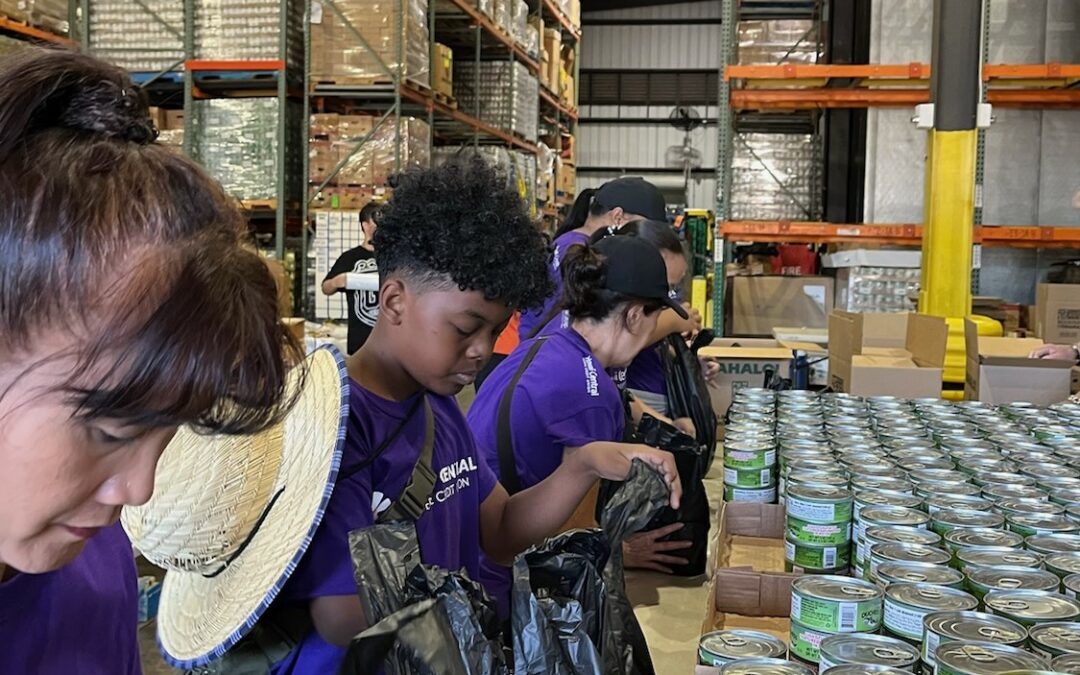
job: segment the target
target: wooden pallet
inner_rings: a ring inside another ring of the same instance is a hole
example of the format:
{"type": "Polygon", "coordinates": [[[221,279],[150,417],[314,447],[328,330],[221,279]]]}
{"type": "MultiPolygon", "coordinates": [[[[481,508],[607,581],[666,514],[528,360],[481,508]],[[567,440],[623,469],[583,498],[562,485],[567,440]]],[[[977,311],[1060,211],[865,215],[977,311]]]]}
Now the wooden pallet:
{"type": "Polygon", "coordinates": [[[244,210],[251,211],[264,211],[268,210],[273,211],[277,210],[278,200],[274,199],[259,199],[255,200],[251,199],[241,200],[241,205],[244,210]]]}
{"type": "MultiPolygon", "coordinates": [[[[378,76],[345,76],[330,78],[321,78],[313,79],[314,86],[358,87],[392,87],[397,83],[383,75],[378,76]]],[[[412,88],[425,93],[431,93],[430,87],[407,78],[402,82],[412,88]]]]}
{"type": "Polygon", "coordinates": [[[435,100],[455,110],[459,107],[455,97],[439,91],[432,91],[435,100]]]}

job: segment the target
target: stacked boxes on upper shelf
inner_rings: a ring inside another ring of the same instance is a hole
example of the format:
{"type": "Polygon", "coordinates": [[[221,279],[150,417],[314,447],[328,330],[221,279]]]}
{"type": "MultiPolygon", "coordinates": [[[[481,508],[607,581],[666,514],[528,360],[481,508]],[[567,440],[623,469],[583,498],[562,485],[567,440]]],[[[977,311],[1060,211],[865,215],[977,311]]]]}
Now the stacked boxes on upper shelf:
{"type": "Polygon", "coordinates": [[[453,52],[449,47],[435,42],[433,46],[434,60],[432,64],[431,87],[436,94],[441,94],[449,99],[453,99],[453,52]]]}
{"type": "Polygon", "coordinates": [[[562,61],[562,44],[560,31],[555,28],[545,28],[543,34],[541,79],[546,87],[557,95],[560,91],[560,68],[562,61]]]}
{"type": "Polygon", "coordinates": [[[299,0],[286,0],[282,2],[272,2],[268,0],[194,0],[195,40],[195,58],[211,60],[272,60],[282,58],[281,47],[282,10],[286,12],[285,30],[286,58],[290,66],[302,64],[304,47],[303,22],[305,4],[299,0]]]}
{"type": "Polygon", "coordinates": [[[469,146],[441,146],[434,149],[432,161],[434,166],[439,166],[451,160],[467,154],[478,154],[494,166],[500,169],[506,177],[508,187],[518,193],[532,211],[537,197],[537,157],[529,153],[513,150],[498,146],[483,146],[477,147],[469,146]]]}
{"type": "Polygon", "coordinates": [[[312,80],[317,83],[367,85],[392,82],[396,79],[407,79],[425,86],[429,86],[429,35],[427,23],[428,0],[340,0],[324,4],[316,1],[311,4],[311,34],[312,44],[310,69],[312,80]],[[361,42],[356,33],[364,37],[361,42]],[[371,49],[364,47],[365,40],[371,49]]]}
{"type": "Polygon", "coordinates": [[[455,65],[454,83],[455,95],[460,109],[501,129],[515,133],[529,141],[536,142],[538,135],[538,99],[539,93],[537,79],[531,76],[526,66],[519,62],[497,61],[474,62],[468,61],[458,61],[455,65]]]}
{"type": "Polygon", "coordinates": [[[184,25],[183,3],[172,0],[143,0],[139,5],[129,0],[102,0],[94,3],[89,18],[90,51],[132,72],[156,72],[168,70],[184,59],[183,39],[184,25]]]}
{"type": "Polygon", "coordinates": [[[64,0],[0,0],[0,14],[16,21],[22,21],[32,25],[41,27],[60,35],[67,35],[69,31],[68,18],[68,2],[64,0]]]}
{"type": "Polygon", "coordinates": [[[823,267],[836,269],[836,307],[846,311],[879,313],[915,311],[917,294],[919,289],[921,256],[920,251],[857,249],[834,252],[822,257],[823,267]]]}
{"type": "Polygon", "coordinates": [[[221,99],[198,101],[193,106],[194,126],[192,151],[193,158],[205,167],[212,176],[222,183],[228,193],[240,199],[258,200],[273,199],[277,194],[277,162],[278,100],[269,98],[221,99]]]}
{"type": "Polygon", "coordinates": [[[732,164],[732,220],[811,220],[817,217],[816,187],[821,183],[821,164],[814,136],[799,134],[742,133],[737,135],[732,164]]]}

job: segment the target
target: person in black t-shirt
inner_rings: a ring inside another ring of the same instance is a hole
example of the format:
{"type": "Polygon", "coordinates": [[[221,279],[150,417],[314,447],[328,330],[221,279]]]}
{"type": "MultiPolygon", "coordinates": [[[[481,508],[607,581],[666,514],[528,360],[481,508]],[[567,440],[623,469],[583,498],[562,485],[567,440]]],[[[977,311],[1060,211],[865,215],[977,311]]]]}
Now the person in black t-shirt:
{"type": "Polygon", "coordinates": [[[362,209],[359,216],[364,237],[364,244],[346,251],[335,262],[322,283],[322,292],[328,296],[338,292],[345,292],[347,301],[348,331],[348,354],[353,354],[362,346],[370,334],[378,316],[379,302],[377,291],[360,291],[346,290],[346,275],[351,272],[359,273],[376,272],[377,268],[372,242],[377,228],[377,219],[381,205],[371,202],[362,209]]]}

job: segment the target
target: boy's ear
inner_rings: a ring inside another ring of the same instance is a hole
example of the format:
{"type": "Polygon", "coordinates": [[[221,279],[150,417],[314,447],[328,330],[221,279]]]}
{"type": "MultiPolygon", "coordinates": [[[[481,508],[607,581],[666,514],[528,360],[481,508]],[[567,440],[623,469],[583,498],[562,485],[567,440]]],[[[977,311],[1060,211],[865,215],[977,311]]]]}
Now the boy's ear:
{"type": "Polygon", "coordinates": [[[379,296],[380,318],[384,318],[390,325],[398,325],[402,322],[409,291],[403,281],[398,278],[389,278],[381,287],[379,296]]]}

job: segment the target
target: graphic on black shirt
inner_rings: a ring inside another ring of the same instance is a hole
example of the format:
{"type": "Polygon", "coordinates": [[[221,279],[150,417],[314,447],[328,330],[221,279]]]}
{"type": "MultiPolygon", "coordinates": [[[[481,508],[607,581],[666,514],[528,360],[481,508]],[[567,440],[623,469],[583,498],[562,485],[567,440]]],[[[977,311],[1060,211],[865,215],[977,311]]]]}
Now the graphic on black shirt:
{"type": "MultiPolygon", "coordinates": [[[[379,299],[377,291],[358,291],[346,290],[348,325],[348,353],[352,354],[362,346],[370,334],[378,316],[379,299]]],[[[364,273],[376,272],[377,268],[374,253],[362,247],[356,247],[345,252],[340,256],[326,276],[327,280],[347,272],[364,273]]]]}

